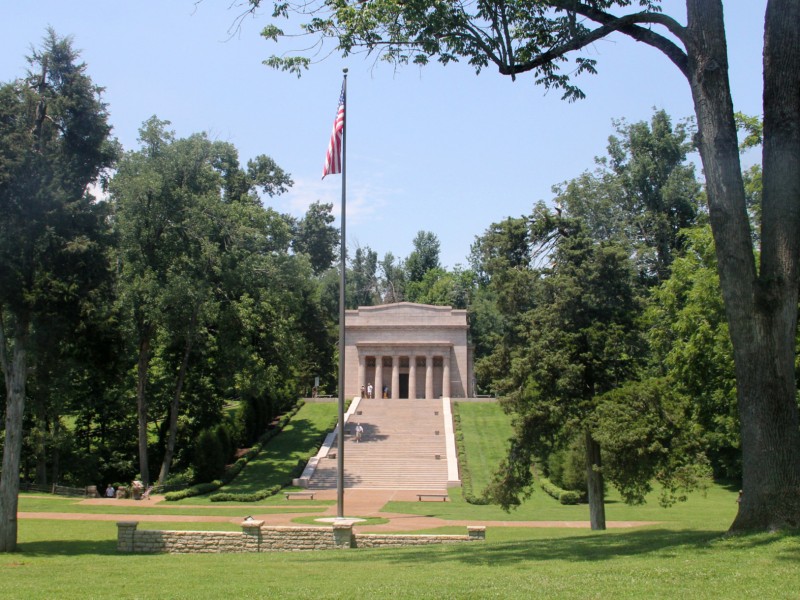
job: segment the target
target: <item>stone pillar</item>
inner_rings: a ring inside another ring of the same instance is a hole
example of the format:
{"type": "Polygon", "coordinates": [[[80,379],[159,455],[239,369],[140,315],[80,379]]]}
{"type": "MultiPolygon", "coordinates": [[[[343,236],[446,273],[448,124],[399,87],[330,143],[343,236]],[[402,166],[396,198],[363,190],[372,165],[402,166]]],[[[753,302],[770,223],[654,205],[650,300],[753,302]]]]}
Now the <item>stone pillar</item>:
{"type": "Polygon", "coordinates": [[[416,355],[412,354],[409,358],[409,378],[408,382],[409,390],[408,396],[410,400],[416,399],[416,355]]]}
{"type": "Polygon", "coordinates": [[[375,359],[375,373],[374,394],[374,398],[382,398],[383,379],[382,375],[383,365],[383,356],[379,354],[376,354],[375,359]]]}
{"type": "Polygon", "coordinates": [[[138,526],[138,521],[124,521],[122,522],[117,522],[118,532],[117,551],[122,552],[134,552],[134,539],[136,530],[138,526]]]}
{"type": "Polygon", "coordinates": [[[433,399],[434,395],[433,388],[433,356],[430,354],[426,354],[426,364],[425,387],[425,399],[433,399]]]}
{"type": "Polygon", "coordinates": [[[399,395],[400,379],[399,375],[400,357],[396,355],[392,355],[392,366],[391,387],[390,394],[392,399],[399,399],[399,395]]]}
{"type": "Polygon", "coordinates": [[[365,365],[366,357],[360,352],[358,352],[358,381],[359,393],[360,395],[363,389],[363,397],[366,398],[366,370],[365,365]]]}
{"type": "Polygon", "coordinates": [[[335,548],[342,549],[348,549],[353,547],[352,523],[333,523],[333,535],[335,548]]]}
{"type": "Polygon", "coordinates": [[[248,552],[260,552],[262,538],[261,527],[265,522],[262,520],[257,520],[247,519],[241,523],[243,538],[243,551],[248,552]]]}
{"type": "Polygon", "coordinates": [[[451,354],[450,350],[445,350],[443,357],[443,371],[442,394],[442,398],[450,398],[451,390],[450,362],[451,358],[451,354]]]}

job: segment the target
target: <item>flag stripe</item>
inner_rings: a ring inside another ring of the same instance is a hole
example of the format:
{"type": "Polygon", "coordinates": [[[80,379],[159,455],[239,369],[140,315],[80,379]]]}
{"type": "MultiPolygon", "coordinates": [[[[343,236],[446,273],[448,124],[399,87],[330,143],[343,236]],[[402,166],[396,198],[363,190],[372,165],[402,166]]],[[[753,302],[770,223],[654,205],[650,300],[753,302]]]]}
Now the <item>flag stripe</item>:
{"type": "Polygon", "coordinates": [[[336,117],[333,126],[333,130],[326,154],[322,178],[330,174],[339,174],[342,170],[342,146],[345,115],[345,89],[343,84],[339,100],[336,117]]]}

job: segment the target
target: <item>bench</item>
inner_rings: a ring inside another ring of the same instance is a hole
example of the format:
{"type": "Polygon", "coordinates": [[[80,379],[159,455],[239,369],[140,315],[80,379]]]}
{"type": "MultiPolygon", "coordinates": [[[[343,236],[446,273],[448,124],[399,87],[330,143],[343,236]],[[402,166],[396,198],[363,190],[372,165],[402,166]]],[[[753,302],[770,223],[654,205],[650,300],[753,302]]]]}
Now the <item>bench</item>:
{"type": "Polygon", "coordinates": [[[441,499],[443,502],[448,500],[448,494],[417,494],[418,498],[418,501],[422,501],[423,498],[434,499],[441,499]]]}
{"type": "Polygon", "coordinates": [[[283,492],[287,500],[291,499],[293,497],[306,497],[313,500],[315,492],[306,492],[297,491],[293,492],[283,492]]]}

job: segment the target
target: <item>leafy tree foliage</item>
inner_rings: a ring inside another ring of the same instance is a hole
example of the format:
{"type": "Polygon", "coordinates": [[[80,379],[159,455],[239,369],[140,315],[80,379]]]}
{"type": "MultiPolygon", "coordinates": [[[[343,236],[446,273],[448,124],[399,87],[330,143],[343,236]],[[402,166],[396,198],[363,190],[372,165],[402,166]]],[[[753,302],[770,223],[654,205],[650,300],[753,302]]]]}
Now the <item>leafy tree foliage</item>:
{"type": "Polygon", "coordinates": [[[652,284],[669,277],[669,268],[675,255],[682,247],[681,230],[692,225],[697,217],[700,186],[695,178],[693,164],[686,162],[687,154],[692,148],[687,138],[691,132],[683,123],[674,128],[668,115],[661,109],[655,112],[650,123],[616,121],[614,125],[619,136],[610,136],[606,156],[596,159],[599,167],[594,174],[587,173],[558,188],[556,202],[584,220],[596,239],[616,240],[632,249],[643,282],[652,284]]]}
{"type": "Polygon", "coordinates": [[[624,248],[604,243],[595,243],[585,232],[580,221],[562,219],[559,226],[566,232],[557,240],[548,274],[534,283],[534,305],[523,317],[523,344],[512,353],[510,374],[505,387],[506,404],[515,416],[515,438],[510,455],[503,465],[492,493],[506,507],[518,504],[520,495],[530,483],[530,460],[534,456],[544,459],[579,435],[585,439],[587,455],[587,475],[592,529],[605,529],[604,494],[599,444],[593,436],[589,423],[601,395],[612,390],[635,375],[641,342],[634,322],[638,308],[631,266],[624,248]],[[524,475],[527,462],[528,476],[524,475]]]}
{"type": "Polygon", "coordinates": [[[409,282],[417,282],[421,281],[427,272],[433,269],[441,268],[439,259],[440,251],[440,243],[437,237],[434,233],[427,231],[419,231],[416,235],[413,241],[413,249],[404,263],[409,282]]]}
{"type": "Polygon", "coordinates": [[[741,477],[739,427],[733,354],[719,285],[713,241],[709,227],[705,226],[686,231],[687,247],[682,256],[674,261],[670,278],[653,291],[653,297],[644,316],[654,369],[658,374],[669,377],[675,391],[692,399],[691,411],[697,437],[704,440],[706,451],[716,475],[735,478],[741,477]]]}
{"type": "Polygon", "coordinates": [[[319,274],[330,268],[337,257],[337,250],[340,238],[338,230],[331,225],[334,220],[332,212],[334,204],[315,202],[309,207],[305,217],[298,222],[293,238],[293,246],[296,252],[308,255],[315,274],[319,274]]]}

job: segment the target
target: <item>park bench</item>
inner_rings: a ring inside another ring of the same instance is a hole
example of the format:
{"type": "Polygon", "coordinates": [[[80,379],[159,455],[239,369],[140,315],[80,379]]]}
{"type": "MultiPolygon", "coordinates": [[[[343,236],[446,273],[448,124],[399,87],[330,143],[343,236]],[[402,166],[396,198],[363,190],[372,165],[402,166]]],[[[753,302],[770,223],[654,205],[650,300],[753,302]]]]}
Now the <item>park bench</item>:
{"type": "Polygon", "coordinates": [[[283,492],[287,500],[291,499],[293,497],[306,497],[313,500],[315,492],[309,492],[296,491],[292,492],[283,492]]]}
{"type": "Polygon", "coordinates": [[[440,499],[443,501],[447,501],[449,495],[445,494],[417,494],[418,498],[418,501],[423,501],[423,498],[428,499],[440,499]]]}

